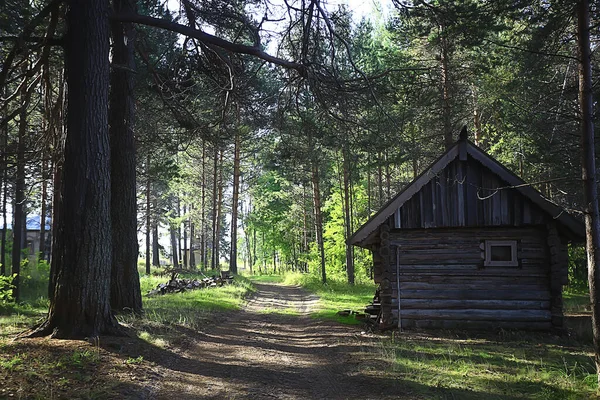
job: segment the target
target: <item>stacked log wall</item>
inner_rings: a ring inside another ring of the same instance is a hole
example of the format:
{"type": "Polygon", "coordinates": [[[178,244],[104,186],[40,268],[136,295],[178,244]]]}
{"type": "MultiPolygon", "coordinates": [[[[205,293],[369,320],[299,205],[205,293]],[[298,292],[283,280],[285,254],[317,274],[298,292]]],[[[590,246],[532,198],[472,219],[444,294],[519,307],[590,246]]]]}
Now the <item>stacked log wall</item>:
{"type": "Polygon", "coordinates": [[[382,282],[386,281],[391,300],[381,307],[384,314],[398,322],[398,291],[396,283],[396,250],[398,254],[400,274],[400,311],[403,327],[434,328],[490,328],[549,329],[562,323],[562,301],[560,297],[565,271],[565,248],[557,234],[548,231],[546,226],[524,228],[504,227],[444,229],[390,230],[389,238],[390,255],[381,274],[382,282]],[[519,265],[510,267],[484,267],[482,244],[486,240],[516,240],[519,265]]]}

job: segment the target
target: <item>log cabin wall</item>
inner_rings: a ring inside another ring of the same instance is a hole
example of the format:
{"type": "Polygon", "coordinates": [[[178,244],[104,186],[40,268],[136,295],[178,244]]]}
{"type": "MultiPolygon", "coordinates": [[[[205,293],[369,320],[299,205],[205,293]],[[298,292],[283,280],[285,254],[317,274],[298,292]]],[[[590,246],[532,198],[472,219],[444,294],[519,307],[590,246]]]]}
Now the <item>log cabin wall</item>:
{"type": "MultiPolygon", "coordinates": [[[[553,273],[549,242],[554,236],[543,226],[522,228],[508,227],[445,229],[390,230],[389,235],[390,249],[394,256],[387,257],[388,261],[381,274],[382,302],[382,315],[386,326],[398,321],[398,297],[403,328],[503,328],[545,330],[562,324],[562,299],[559,299],[564,280],[556,280],[564,275],[563,260],[557,261],[562,266],[553,273]],[[482,255],[482,245],[487,240],[516,240],[519,266],[501,267],[484,267],[482,255]],[[399,261],[400,294],[399,298],[396,282],[396,260],[399,261]],[[384,296],[392,301],[383,303],[384,296]]],[[[557,249],[564,245],[559,241],[557,249]]]]}

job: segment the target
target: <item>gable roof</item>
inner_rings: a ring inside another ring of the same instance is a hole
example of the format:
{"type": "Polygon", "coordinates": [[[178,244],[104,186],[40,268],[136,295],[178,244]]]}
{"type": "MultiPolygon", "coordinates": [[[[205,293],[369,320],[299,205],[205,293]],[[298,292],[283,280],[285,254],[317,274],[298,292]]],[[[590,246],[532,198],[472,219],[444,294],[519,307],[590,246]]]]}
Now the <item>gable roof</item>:
{"type": "Polygon", "coordinates": [[[535,204],[558,222],[569,229],[575,236],[583,239],[585,235],[585,228],[582,222],[570,214],[563,208],[548,199],[474,144],[466,139],[460,139],[412,182],[389,201],[348,239],[348,243],[355,245],[361,245],[399,208],[458,157],[461,160],[467,160],[467,154],[479,162],[511,186],[515,190],[535,204]]]}

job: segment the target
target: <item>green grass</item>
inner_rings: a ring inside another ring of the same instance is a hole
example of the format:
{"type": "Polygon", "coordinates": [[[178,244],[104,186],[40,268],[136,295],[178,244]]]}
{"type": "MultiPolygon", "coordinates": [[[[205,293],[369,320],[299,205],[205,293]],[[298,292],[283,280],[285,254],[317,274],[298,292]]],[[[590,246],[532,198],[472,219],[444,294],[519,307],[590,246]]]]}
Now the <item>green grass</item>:
{"type": "MultiPolygon", "coordinates": [[[[142,289],[144,314],[142,318],[132,315],[120,315],[119,320],[124,323],[136,325],[140,323],[144,325],[178,325],[190,328],[197,329],[218,312],[239,309],[242,305],[245,297],[254,290],[250,281],[240,276],[236,276],[232,284],[214,288],[207,288],[171,294],[150,296],[145,295],[149,290],[154,288],[160,283],[166,283],[170,277],[163,277],[142,275],[140,283],[142,289]]],[[[201,278],[201,275],[189,274],[184,274],[183,278],[201,278]]]]}
{"type": "Polygon", "coordinates": [[[579,292],[571,293],[567,292],[563,294],[563,305],[565,314],[570,314],[591,313],[589,293],[577,293],[579,292]]]}
{"type": "Polygon", "coordinates": [[[270,282],[279,283],[283,282],[284,278],[280,275],[250,275],[246,277],[251,281],[254,282],[270,282]]]}
{"type": "Polygon", "coordinates": [[[387,340],[379,343],[381,355],[391,364],[391,372],[409,383],[413,390],[420,392],[427,398],[495,399],[516,398],[547,399],[580,399],[595,398],[597,387],[594,364],[589,349],[571,341],[544,334],[509,333],[491,334],[481,337],[471,333],[462,336],[454,332],[434,336],[414,335],[410,333],[398,335],[395,340],[387,340]]]}
{"type": "Polygon", "coordinates": [[[317,276],[297,273],[290,273],[285,275],[283,280],[284,284],[293,285],[299,285],[320,298],[318,310],[311,314],[312,317],[333,320],[346,324],[361,324],[362,322],[357,320],[352,316],[345,317],[337,315],[339,311],[348,309],[359,312],[363,312],[365,306],[371,302],[376,288],[374,284],[360,284],[350,285],[345,282],[330,280],[327,284],[323,284],[317,276]]]}

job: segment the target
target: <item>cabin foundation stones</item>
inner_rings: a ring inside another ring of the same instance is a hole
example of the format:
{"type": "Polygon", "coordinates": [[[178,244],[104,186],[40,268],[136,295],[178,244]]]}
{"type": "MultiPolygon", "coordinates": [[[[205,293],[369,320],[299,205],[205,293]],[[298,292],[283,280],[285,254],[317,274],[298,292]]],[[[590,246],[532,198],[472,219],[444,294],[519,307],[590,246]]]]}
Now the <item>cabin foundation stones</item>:
{"type": "Polygon", "coordinates": [[[370,249],[373,255],[373,277],[379,288],[374,302],[366,311],[376,317],[380,328],[503,329],[549,330],[563,328],[562,288],[568,281],[568,243],[583,243],[585,235],[583,223],[546,198],[472,143],[462,136],[459,141],[365,223],[349,240],[351,244],[370,249]]]}

